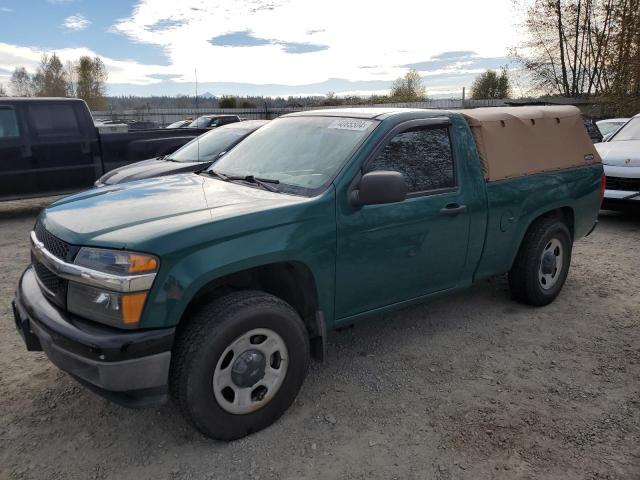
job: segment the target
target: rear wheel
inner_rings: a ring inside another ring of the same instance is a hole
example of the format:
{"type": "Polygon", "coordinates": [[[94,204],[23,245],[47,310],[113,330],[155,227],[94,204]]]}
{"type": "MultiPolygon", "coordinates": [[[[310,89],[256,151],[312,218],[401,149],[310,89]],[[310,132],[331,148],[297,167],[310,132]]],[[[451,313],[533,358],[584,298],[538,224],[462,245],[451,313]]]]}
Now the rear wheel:
{"type": "Polygon", "coordinates": [[[529,305],[540,306],[549,304],[557,297],[565,282],[569,270],[572,247],[571,235],[565,223],[559,219],[551,218],[541,218],[531,226],[524,239],[509,275],[509,283],[513,298],[518,301],[529,305]]]}
{"type": "Polygon", "coordinates": [[[225,440],[236,439],[266,427],[275,421],[293,402],[303,382],[309,363],[309,340],[303,322],[290,305],[278,298],[262,292],[245,291],[231,293],[205,306],[191,319],[177,340],[172,363],[170,383],[172,395],[187,419],[204,434],[213,438],[225,440]]]}

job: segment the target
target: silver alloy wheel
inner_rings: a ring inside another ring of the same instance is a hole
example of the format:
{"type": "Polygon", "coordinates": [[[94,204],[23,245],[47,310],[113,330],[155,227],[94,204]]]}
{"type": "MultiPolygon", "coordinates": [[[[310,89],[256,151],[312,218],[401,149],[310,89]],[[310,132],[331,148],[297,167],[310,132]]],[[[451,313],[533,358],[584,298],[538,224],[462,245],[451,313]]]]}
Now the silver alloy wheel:
{"type": "Polygon", "coordinates": [[[213,377],[213,389],[216,400],[221,407],[226,411],[233,414],[246,414],[257,410],[268,403],[279,390],[286,376],[288,365],[288,353],[286,345],[282,338],[275,332],[269,329],[260,328],[249,331],[237,338],[224,350],[217,363],[213,377]]]}
{"type": "Polygon", "coordinates": [[[562,272],[563,264],[563,247],[561,242],[556,238],[552,238],[544,248],[541,256],[538,276],[541,287],[545,290],[551,289],[557,282],[562,272]]]}

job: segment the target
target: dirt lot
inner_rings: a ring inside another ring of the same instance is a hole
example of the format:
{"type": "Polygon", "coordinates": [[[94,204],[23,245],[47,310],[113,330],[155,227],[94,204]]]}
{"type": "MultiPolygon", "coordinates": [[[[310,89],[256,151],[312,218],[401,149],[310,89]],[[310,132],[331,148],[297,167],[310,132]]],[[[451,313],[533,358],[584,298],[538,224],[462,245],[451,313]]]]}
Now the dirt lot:
{"type": "Polygon", "coordinates": [[[509,298],[505,278],[498,278],[450,298],[367,322],[331,336],[328,361],[314,365],[296,403],[275,426],[229,445],[210,441],[188,427],[173,406],[141,411],[120,408],[90,393],[52,366],[41,353],[27,353],[11,322],[10,302],[18,276],[28,261],[28,234],[38,210],[47,202],[33,201],[0,205],[0,479],[255,479],[314,478],[483,479],[487,478],[640,479],[640,215],[604,214],[597,232],[575,245],[572,269],[563,293],[553,305],[538,310],[513,303],[509,298]]]}

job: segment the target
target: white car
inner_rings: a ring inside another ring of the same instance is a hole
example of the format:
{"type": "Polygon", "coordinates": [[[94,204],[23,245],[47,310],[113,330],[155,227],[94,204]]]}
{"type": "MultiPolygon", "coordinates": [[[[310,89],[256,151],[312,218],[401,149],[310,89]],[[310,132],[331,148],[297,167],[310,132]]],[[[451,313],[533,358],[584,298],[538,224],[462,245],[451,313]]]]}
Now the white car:
{"type": "Polygon", "coordinates": [[[635,205],[640,206],[640,114],[638,114],[610,137],[607,141],[595,145],[602,159],[606,180],[606,186],[603,208],[613,208],[626,205],[635,205]]]}
{"type": "Polygon", "coordinates": [[[629,121],[629,118],[613,118],[597,121],[596,124],[601,133],[606,140],[616,132],[622,126],[629,121]]]}

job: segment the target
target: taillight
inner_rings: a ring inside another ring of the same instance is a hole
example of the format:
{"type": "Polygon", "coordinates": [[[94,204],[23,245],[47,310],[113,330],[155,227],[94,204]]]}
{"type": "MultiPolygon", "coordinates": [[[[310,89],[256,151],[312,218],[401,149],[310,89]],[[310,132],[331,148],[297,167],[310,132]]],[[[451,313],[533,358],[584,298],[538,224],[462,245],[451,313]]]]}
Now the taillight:
{"type": "Polygon", "coordinates": [[[606,175],[603,173],[601,177],[600,188],[599,194],[600,198],[600,205],[602,205],[603,200],[606,187],[606,175]]]}

